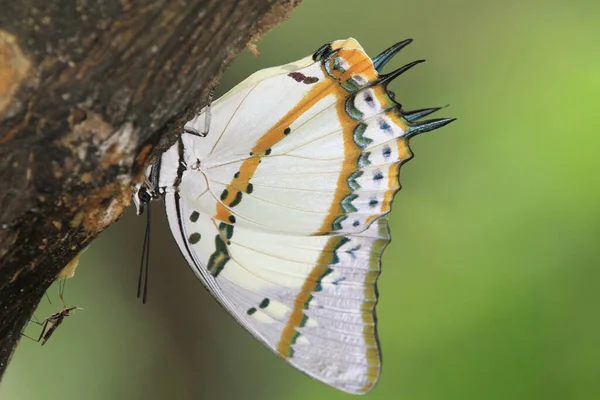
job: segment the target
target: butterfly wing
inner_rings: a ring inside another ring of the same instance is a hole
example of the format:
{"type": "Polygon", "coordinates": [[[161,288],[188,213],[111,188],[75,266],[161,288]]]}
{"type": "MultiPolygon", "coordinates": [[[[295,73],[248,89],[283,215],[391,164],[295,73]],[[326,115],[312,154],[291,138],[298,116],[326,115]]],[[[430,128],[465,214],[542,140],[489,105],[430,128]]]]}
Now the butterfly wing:
{"type": "Polygon", "coordinates": [[[389,240],[386,217],[379,219],[363,232],[341,236],[304,236],[284,235],[228,224],[199,213],[185,199],[179,198],[176,192],[167,196],[170,223],[178,244],[189,264],[219,302],[235,317],[237,321],[272,350],[302,371],[328,384],[349,392],[361,392],[367,390],[376,380],[379,373],[380,361],[376,332],[374,309],[377,298],[375,284],[378,275],[381,252],[389,240]]]}
{"type": "MultiPolygon", "coordinates": [[[[324,45],[312,58],[258,73],[214,103],[209,135],[205,138],[187,134],[162,157],[161,184],[166,190],[166,208],[171,229],[188,263],[218,301],[251,333],[290,364],[318,380],[350,393],[368,392],[378,379],[381,365],[376,329],[377,280],[382,252],[389,241],[387,218],[393,196],[399,188],[398,166],[411,157],[408,140],[411,135],[443,125],[451,120],[435,120],[418,124],[408,120],[386,90],[386,77],[377,72],[387,60],[371,60],[354,39],[324,45]]],[[[202,131],[205,116],[201,114],[185,126],[187,131],[202,131]]]]}

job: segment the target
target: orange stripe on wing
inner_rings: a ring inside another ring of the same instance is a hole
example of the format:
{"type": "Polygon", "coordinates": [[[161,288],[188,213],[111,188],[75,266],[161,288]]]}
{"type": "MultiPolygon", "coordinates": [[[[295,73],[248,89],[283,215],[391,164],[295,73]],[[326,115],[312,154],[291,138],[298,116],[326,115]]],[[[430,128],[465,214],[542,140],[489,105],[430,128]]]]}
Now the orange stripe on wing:
{"type": "Polygon", "coordinates": [[[337,53],[336,57],[341,57],[352,66],[349,69],[342,73],[339,78],[342,83],[344,83],[354,75],[361,75],[370,82],[375,81],[378,77],[378,72],[374,69],[372,61],[363,51],[354,49],[352,50],[342,49],[337,53]]]}
{"type": "Polygon", "coordinates": [[[238,175],[232,179],[231,183],[227,187],[227,195],[216,204],[216,212],[214,218],[221,221],[230,222],[229,217],[233,214],[223,204],[228,205],[235,200],[240,191],[247,193],[250,185],[249,183],[260,163],[260,159],[264,156],[266,151],[282,140],[287,136],[284,131],[313,106],[324,98],[339,90],[339,87],[334,83],[328,80],[322,82],[314,85],[312,89],[303,97],[303,99],[262,136],[258,139],[251,151],[251,156],[243,162],[238,175]]]}
{"type": "Polygon", "coordinates": [[[333,262],[333,256],[336,249],[344,237],[332,237],[327,242],[323,250],[320,255],[316,264],[306,279],[299,294],[295,297],[294,307],[283,330],[278,346],[278,353],[284,358],[288,358],[293,356],[293,351],[292,347],[298,335],[297,328],[302,326],[306,319],[304,312],[308,307],[308,304],[312,297],[312,293],[316,290],[321,281],[331,270],[328,265],[333,262]]]}
{"type": "MultiPolygon", "coordinates": [[[[335,235],[328,240],[315,265],[303,284],[302,289],[295,298],[294,305],[285,327],[282,332],[277,350],[280,355],[286,359],[293,357],[294,352],[293,347],[299,335],[298,329],[306,323],[307,318],[305,312],[312,297],[312,293],[316,291],[322,280],[332,270],[327,266],[332,263],[334,254],[344,237],[335,235]]],[[[335,193],[327,216],[324,220],[318,233],[327,233],[331,232],[334,220],[343,213],[341,202],[352,190],[348,185],[348,179],[352,173],[356,171],[358,158],[361,152],[355,143],[353,138],[354,130],[360,122],[353,119],[347,114],[344,101],[348,96],[348,92],[342,87],[336,84],[330,92],[336,96],[337,100],[336,109],[342,132],[345,159],[338,179],[335,193]]],[[[365,378],[366,382],[361,391],[367,392],[379,378],[380,360],[375,330],[374,308],[376,303],[375,281],[379,273],[379,258],[387,240],[376,240],[373,245],[372,253],[376,260],[369,260],[369,267],[374,269],[365,277],[365,299],[361,308],[364,324],[363,337],[367,347],[365,355],[368,365],[365,378]]],[[[355,63],[347,72],[334,76],[343,82],[359,71],[372,80],[377,79],[377,74],[374,70],[370,59],[361,51],[354,51],[350,52],[345,49],[339,52],[342,56],[347,55],[346,61],[355,63]]]]}
{"type": "Polygon", "coordinates": [[[338,178],[336,185],[336,189],[329,211],[317,233],[322,234],[331,232],[334,220],[343,213],[342,204],[342,200],[352,191],[349,187],[347,181],[351,174],[356,171],[357,162],[360,155],[360,150],[354,142],[353,137],[353,132],[359,122],[350,118],[346,112],[345,106],[345,102],[341,100],[347,96],[347,92],[343,88],[339,87],[336,95],[343,98],[335,105],[342,131],[345,160],[343,162],[343,167],[338,178]]]}

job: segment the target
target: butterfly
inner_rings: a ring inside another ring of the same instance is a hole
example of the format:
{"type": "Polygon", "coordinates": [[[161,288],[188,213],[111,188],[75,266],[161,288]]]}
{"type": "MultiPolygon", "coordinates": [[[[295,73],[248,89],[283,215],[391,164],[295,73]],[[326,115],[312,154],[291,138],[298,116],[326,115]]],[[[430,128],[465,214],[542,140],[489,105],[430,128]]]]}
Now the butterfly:
{"type": "Polygon", "coordinates": [[[251,334],[295,368],[337,389],[358,394],[370,391],[380,376],[381,357],[376,328],[377,287],[382,253],[390,241],[387,218],[394,195],[400,188],[398,167],[413,156],[407,142],[415,135],[447,125],[455,119],[445,118],[418,121],[440,108],[404,111],[387,86],[395,78],[422,61],[416,61],[385,75],[380,71],[393,56],[412,41],[405,39],[371,59],[354,38],[330,42],[306,58],[281,66],[265,69],[253,74],[185,124],[181,137],[147,171],[146,181],[139,186],[135,200],[139,214],[152,198],[164,197],[170,229],[188,264],[213,296],[251,334]]]}

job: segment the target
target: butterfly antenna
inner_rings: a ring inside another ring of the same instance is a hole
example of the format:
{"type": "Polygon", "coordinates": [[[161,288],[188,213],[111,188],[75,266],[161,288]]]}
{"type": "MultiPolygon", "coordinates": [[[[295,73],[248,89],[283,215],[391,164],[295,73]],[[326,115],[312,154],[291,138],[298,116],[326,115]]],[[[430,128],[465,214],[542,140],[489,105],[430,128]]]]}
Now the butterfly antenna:
{"type": "Polygon", "coordinates": [[[140,298],[141,294],[142,283],[143,275],[145,270],[144,265],[146,257],[146,252],[148,237],[148,232],[149,228],[147,223],[146,225],[143,245],[142,254],[139,272],[138,278],[137,297],[138,298],[140,298]]]}
{"type": "Polygon", "coordinates": [[[151,199],[148,193],[143,189],[144,191],[140,197],[145,206],[146,212],[146,227],[144,237],[143,247],[138,280],[137,296],[139,299],[142,294],[142,279],[144,278],[143,296],[142,300],[144,304],[146,303],[149,262],[150,240],[151,211],[150,201],[151,199]]]}
{"type": "Polygon", "coordinates": [[[50,304],[52,304],[52,303],[48,294],[46,290],[45,295],[50,304]]]}
{"type": "MultiPolygon", "coordinates": [[[[205,116],[204,129],[201,131],[191,127],[184,127],[183,132],[196,136],[201,137],[206,137],[209,132],[211,120],[211,106],[214,95],[214,87],[209,92],[204,114],[205,116]]],[[[196,121],[195,117],[193,121],[196,121]]]]}
{"type": "Polygon", "coordinates": [[[145,304],[147,299],[148,285],[149,260],[150,248],[150,237],[151,215],[151,208],[148,202],[147,213],[147,229],[146,252],[145,256],[146,262],[145,271],[146,269],[144,284],[143,304],[145,304]]]}

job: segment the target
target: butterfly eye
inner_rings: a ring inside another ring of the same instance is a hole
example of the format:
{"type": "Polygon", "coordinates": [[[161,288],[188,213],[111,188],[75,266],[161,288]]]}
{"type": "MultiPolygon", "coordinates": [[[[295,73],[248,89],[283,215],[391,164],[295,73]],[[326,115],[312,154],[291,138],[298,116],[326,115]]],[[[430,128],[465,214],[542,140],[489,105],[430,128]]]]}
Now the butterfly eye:
{"type": "Polygon", "coordinates": [[[151,196],[148,191],[145,187],[141,187],[138,193],[138,197],[141,203],[146,203],[150,202],[152,197],[151,196]]]}

